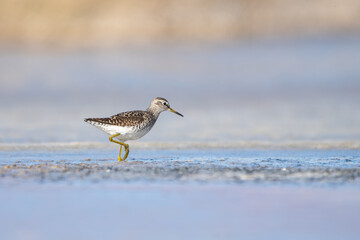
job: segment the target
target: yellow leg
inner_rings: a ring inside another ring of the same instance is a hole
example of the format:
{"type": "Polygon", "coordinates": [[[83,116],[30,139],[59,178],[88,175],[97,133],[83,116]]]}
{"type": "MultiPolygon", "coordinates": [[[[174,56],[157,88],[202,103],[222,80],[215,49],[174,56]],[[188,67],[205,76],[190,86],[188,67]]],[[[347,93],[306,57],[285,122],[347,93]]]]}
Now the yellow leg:
{"type": "Polygon", "coordinates": [[[124,160],[128,157],[129,151],[129,145],[127,144],[125,144],[125,151],[124,160]]]}
{"type": "Polygon", "coordinates": [[[120,145],[120,147],[118,156],[117,160],[118,158],[118,161],[121,161],[121,157],[122,145],[120,145]]]}
{"type": "Polygon", "coordinates": [[[120,148],[118,156],[118,161],[125,160],[127,157],[129,153],[129,145],[115,140],[112,138],[119,136],[120,134],[116,133],[118,134],[116,134],[109,136],[109,141],[116,143],[120,145],[120,148]],[[123,159],[121,159],[121,154],[122,146],[124,146],[125,150],[125,154],[123,159]]]}

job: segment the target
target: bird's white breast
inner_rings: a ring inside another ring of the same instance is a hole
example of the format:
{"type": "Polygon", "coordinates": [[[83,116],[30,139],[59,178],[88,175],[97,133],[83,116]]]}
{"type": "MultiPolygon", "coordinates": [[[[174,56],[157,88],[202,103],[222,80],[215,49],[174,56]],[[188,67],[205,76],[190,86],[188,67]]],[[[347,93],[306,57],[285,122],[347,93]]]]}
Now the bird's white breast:
{"type": "Polygon", "coordinates": [[[140,138],[150,131],[152,127],[153,126],[151,126],[144,128],[140,128],[125,126],[119,126],[103,124],[95,125],[95,124],[93,125],[102,130],[110,135],[119,134],[116,138],[123,142],[127,141],[128,140],[134,140],[140,138]]]}

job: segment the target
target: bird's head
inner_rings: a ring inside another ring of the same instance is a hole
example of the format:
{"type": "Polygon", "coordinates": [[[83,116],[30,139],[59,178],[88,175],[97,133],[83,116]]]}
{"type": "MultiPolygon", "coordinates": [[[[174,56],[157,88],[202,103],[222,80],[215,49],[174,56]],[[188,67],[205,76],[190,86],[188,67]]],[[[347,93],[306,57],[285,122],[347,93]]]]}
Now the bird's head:
{"type": "Polygon", "coordinates": [[[150,109],[159,113],[168,110],[176,114],[183,117],[183,115],[176,111],[171,108],[169,103],[166,99],[159,97],[157,97],[152,100],[152,101],[149,108],[150,109]]]}

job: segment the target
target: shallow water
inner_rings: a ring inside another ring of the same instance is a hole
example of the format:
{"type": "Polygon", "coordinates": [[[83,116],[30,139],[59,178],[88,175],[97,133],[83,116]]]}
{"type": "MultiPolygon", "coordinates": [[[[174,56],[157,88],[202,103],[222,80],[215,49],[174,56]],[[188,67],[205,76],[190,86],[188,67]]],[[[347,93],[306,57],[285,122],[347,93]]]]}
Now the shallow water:
{"type": "Polygon", "coordinates": [[[333,140],[354,141],[360,139],[360,112],[358,107],[360,86],[360,70],[358,66],[360,59],[360,36],[329,36],[299,39],[259,40],[231,44],[200,46],[179,46],[174,44],[105,50],[63,52],[46,51],[40,52],[1,49],[0,54],[0,113],[2,117],[0,127],[0,143],[33,143],[95,141],[106,141],[106,136],[97,129],[83,122],[84,117],[106,117],[126,110],[146,109],[151,99],[157,96],[167,97],[173,108],[184,114],[184,118],[168,113],[163,113],[150,133],[144,137],[141,141],[191,141],[200,142],[219,141],[252,141],[333,140]]]}
{"type": "Polygon", "coordinates": [[[112,184],[99,184],[88,186],[48,185],[24,186],[8,189],[0,188],[1,209],[1,225],[3,239],[76,239],[80,238],[93,239],[105,238],[110,239],[217,239],[237,239],[241,238],[252,239],[357,239],[359,234],[358,223],[360,219],[360,191],[352,189],[304,188],[214,185],[202,185],[112,184]]]}
{"type": "Polygon", "coordinates": [[[61,182],[74,183],[78,182],[90,184],[94,182],[127,182],[131,181],[152,182],[186,182],[221,183],[225,182],[232,183],[287,183],[313,185],[323,184],[328,185],[356,185],[360,183],[360,150],[243,150],[239,149],[231,150],[212,149],[204,150],[142,150],[136,149],[132,151],[127,161],[118,163],[116,159],[116,151],[107,149],[101,150],[97,149],[93,150],[84,149],[70,150],[40,150],[9,151],[0,152],[0,173],[4,182],[15,180],[21,182],[26,181],[45,182],[61,182]]]}

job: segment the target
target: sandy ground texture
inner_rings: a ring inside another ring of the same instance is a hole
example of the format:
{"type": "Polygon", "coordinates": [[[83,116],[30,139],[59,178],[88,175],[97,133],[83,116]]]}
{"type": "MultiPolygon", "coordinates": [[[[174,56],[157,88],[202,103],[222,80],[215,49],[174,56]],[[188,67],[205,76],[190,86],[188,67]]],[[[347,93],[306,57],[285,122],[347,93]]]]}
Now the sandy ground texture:
{"type": "Polygon", "coordinates": [[[107,181],[124,182],[133,181],[156,182],[198,182],[265,183],[327,184],[360,184],[360,154],[358,150],[229,150],[221,150],[217,149],[203,150],[137,150],[132,151],[127,161],[116,162],[116,151],[108,149],[102,150],[97,149],[93,150],[81,149],[69,151],[55,150],[37,150],[6,152],[1,153],[1,162],[0,175],[3,180],[8,180],[46,182],[100,182],[107,181]]]}

